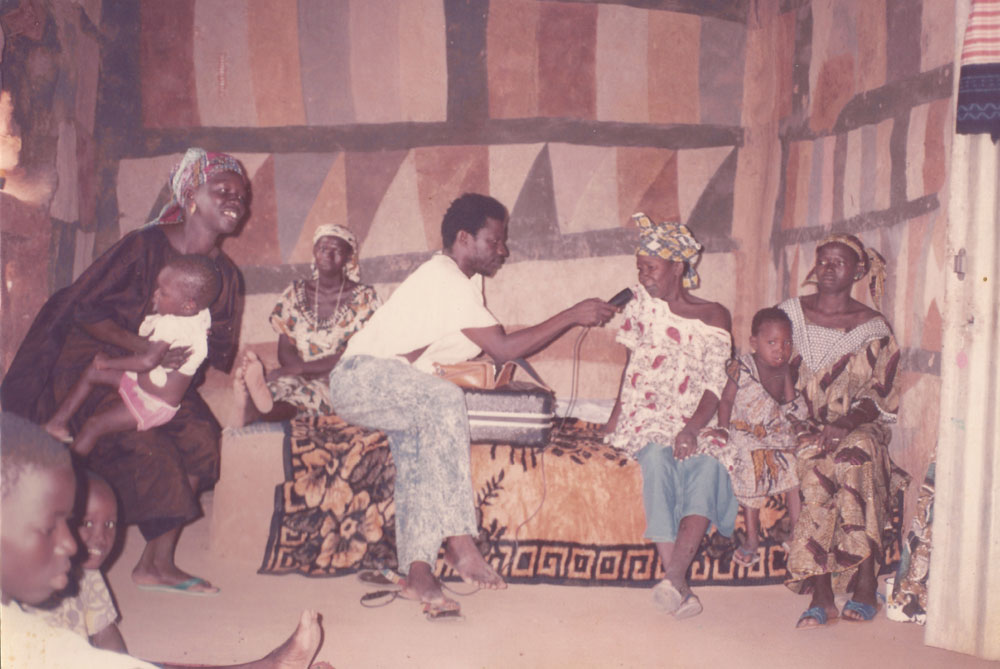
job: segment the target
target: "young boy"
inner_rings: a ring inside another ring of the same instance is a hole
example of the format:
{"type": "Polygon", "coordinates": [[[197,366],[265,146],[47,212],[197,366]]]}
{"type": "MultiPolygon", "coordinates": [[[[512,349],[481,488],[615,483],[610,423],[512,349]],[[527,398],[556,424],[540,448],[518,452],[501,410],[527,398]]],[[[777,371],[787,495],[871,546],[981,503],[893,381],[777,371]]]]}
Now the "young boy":
{"type": "Polygon", "coordinates": [[[54,437],[71,445],[73,451],[84,456],[90,453],[98,438],[107,434],[135,429],[146,430],[165,424],[173,418],[194,374],[207,355],[207,332],[211,325],[209,307],[218,295],[221,283],[212,259],[201,255],[183,255],[170,260],[159,273],[153,297],[153,313],[145,318],[139,328],[139,336],[149,337],[152,344],[145,353],[115,358],[98,353],[44,427],[54,437]],[[117,387],[121,400],[89,417],[73,441],[68,423],[96,385],[117,387]],[[169,349],[186,346],[191,351],[184,363],[175,371],[159,365],[169,349]]]}
{"type": "Polygon", "coordinates": [[[104,479],[92,472],[86,471],[87,493],[86,510],[77,527],[77,531],[85,552],[80,581],[74,595],[65,595],[54,608],[39,609],[39,613],[53,626],[71,629],[89,640],[96,647],[123,653],[127,652],[127,648],[116,623],[119,615],[101,569],[113,548],[117,537],[118,515],[118,505],[114,492],[104,479]]]}
{"type": "MultiPolygon", "coordinates": [[[[156,669],[153,665],[123,654],[94,648],[82,636],[67,629],[50,626],[42,616],[24,609],[24,605],[39,605],[67,586],[72,557],[77,551],[77,544],[67,524],[75,506],[76,480],[68,450],[35,425],[12,414],[0,414],[0,556],[0,613],[3,632],[0,636],[0,665],[5,669],[63,669],[67,667],[100,667],[104,669],[156,669]]],[[[320,646],[322,632],[316,612],[305,611],[291,637],[265,657],[245,664],[233,665],[229,669],[306,669],[320,646]]],[[[330,666],[319,662],[314,668],[330,666]]]]}
{"type": "Polygon", "coordinates": [[[805,417],[805,403],[797,402],[789,362],[792,350],[792,324],[783,310],[771,307],[759,310],[752,319],[750,343],[751,353],[742,355],[727,366],[728,379],[719,402],[717,428],[706,430],[704,436],[708,437],[707,451],[722,462],[729,472],[733,490],[744,512],[746,539],[734,552],[733,561],[749,569],[759,562],[759,512],[770,495],[785,493],[789,518],[793,528],[801,509],[795,458],[796,436],[793,420],[805,417]]]}
{"type": "Polygon", "coordinates": [[[0,637],[0,665],[7,667],[33,667],[88,666],[142,668],[154,666],[121,654],[95,649],[81,636],[67,629],[53,627],[41,616],[20,606],[41,604],[67,585],[72,556],[77,553],[77,544],[68,525],[74,507],[76,480],[68,450],[43,433],[38,427],[16,416],[5,414],[0,421],[0,467],[2,504],[0,530],[0,553],[2,557],[2,575],[0,579],[3,633],[0,637]]]}

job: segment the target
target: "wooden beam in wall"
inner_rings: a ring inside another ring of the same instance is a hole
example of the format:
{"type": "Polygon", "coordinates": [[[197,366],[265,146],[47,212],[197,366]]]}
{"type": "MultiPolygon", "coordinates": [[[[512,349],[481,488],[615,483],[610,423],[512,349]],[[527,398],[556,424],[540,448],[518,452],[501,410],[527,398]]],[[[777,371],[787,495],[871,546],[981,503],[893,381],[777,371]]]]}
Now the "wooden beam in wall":
{"type": "Polygon", "coordinates": [[[592,4],[619,5],[643,9],[668,11],[684,13],[742,23],[747,23],[749,0],[557,0],[561,2],[572,2],[592,4]]]}
{"type": "Polygon", "coordinates": [[[128,142],[116,142],[114,152],[118,158],[137,158],[182,152],[190,146],[201,146],[207,149],[220,148],[233,152],[272,153],[403,150],[424,146],[484,145],[560,142],[597,146],[629,146],[675,149],[691,149],[743,145],[743,129],[735,126],[672,124],[668,125],[638,124],[567,119],[537,118],[529,119],[488,120],[471,127],[449,123],[402,123],[364,124],[320,127],[300,126],[269,128],[226,128],[208,127],[172,129],[150,129],[128,142]]]}

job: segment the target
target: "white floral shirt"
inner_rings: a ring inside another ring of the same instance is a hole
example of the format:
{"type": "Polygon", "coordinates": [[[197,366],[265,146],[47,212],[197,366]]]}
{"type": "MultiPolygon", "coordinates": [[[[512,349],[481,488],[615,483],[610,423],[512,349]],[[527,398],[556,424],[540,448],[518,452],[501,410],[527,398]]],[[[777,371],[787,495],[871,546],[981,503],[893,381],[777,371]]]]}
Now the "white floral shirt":
{"type": "Polygon", "coordinates": [[[672,447],[674,439],[694,412],[706,390],[720,397],[727,380],[726,365],[731,356],[732,342],[729,332],[696,319],[685,318],[674,314],[666,301],[651,297],[640,284],[632,288],[635,297],[624,309],[624,320],[615,338],[630,350],[631,356],[621,388],[621,411],[615,432],[608,440],[611,445],[633,456],[652,441],[672,447]]]}

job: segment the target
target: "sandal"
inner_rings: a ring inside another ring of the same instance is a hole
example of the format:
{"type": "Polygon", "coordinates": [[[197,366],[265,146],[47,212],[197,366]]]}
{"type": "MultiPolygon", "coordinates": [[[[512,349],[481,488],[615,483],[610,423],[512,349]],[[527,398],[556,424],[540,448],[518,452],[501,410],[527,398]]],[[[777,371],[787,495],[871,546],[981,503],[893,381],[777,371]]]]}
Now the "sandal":
{"type": "Polygon", "coordinates": [[[677,589],[668,579],[664,579],[657,584],[653,589],[653,597],[655,605],[666,613],[674,614],[683,603],[683,599],[680,593],[677,589]]]}
{"type": "Polygon", "coordinates": [[[464,617],[461,613],[460,605],[453,600],[446,598],[442,601],[438,602],[428,602],[424,603],[423,612],[426,619],[430,622],[463,621],[464,617]]]}
{"type": "Polygon", "coordinates": [[[732,558],[733,562],[747,569],[751,568],[760,562],[760,554],[756,551],[750,551],[741,546],[734,551],[732,558]]]}
{"type": "Polygon", "coordinates": [[[877,613],[878,607],[866,604],[850,599],[845,604],[842,611],[841,616],[844,620],[852,622],[869,622],[873,620],[877,613]],[[846,615],[849,611],[853,616],[846,615]]]}
{"type": "Polygon", "coordinates": [[[822,606],[815,606],[808,609],[801,615],[796,624],[796,629],[801,630],[818,629],[829,624],[833,624],[837,619],[830,620],[826,611],[822,606]],[[802,622],[806,620],[815,620],[819,624],[803,626],[802,622]]]}
{"type": "Polygon", "coordinates": [[[703,607],[698,597],[691,591],[684,599],[680,605],[674,613],[675,619],[686,619],[698,615],[703,611],[703,607]]]}

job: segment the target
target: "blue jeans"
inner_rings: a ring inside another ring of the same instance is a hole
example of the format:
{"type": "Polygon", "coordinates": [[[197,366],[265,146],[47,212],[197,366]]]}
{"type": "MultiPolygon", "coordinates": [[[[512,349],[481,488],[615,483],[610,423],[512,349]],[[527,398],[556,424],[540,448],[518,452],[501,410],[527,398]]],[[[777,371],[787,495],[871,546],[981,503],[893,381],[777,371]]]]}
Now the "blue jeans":
{"type": "Polygon", "coordinates": [[[643,499],[647,524],[645,537],[655,542],[674,542],[682,518],[693,515],[707,517],[723,536],[732,536],[738,507],[726,469],[719,461],[709,455],[697,454],[680,461],[673,456],[673,448],[651,442],[635,455],[640,465],[643,479],[643,499]]]}
{"type": "Polygon", "coordinates": [[[407,573],[412,562],[423,561],[434,567],[441,544],[448,536],[478,534],[470,469],[468,418],[463,391],[453,383],[416,370],[398,359],[384,359],[367,356],[353,356],[341,361],[330,374],[330,391],[335,413],[349,423],[382,431],[387,435],[396,469],[394,496],[397,550],[400,572],[407,573]]]}

